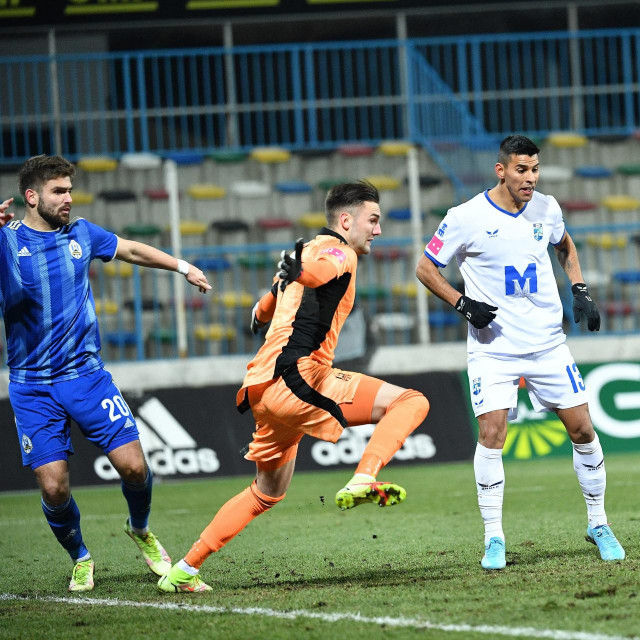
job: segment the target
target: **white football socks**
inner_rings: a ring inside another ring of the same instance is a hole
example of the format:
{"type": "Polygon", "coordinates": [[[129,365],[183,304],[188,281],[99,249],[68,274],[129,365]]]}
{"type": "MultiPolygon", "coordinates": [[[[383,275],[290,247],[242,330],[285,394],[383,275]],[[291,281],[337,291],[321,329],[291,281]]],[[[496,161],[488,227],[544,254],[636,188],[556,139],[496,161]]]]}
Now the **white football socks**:
{"type": "Polygon", "coordinates": [[[505,476],[502,458],[502,449],[489,449],[478,443],[476,449],[474,457],[474,469],[478,495],[478,502],[485,529],[485,545],[493,537],[500,537],[503,541],[505,537],[502,527],[502,509],[504,493],[505,476]]]}
{"type": "Polygon", "coordinates": [[[603,453],[597,433],[594,440],[590,443],[580,444],[573,443],[573,463],[586,504],[589,526],[593,528],[607,523],[607,519],[604,506],[604,501],[606,485],[606,474],[603,453]]]}

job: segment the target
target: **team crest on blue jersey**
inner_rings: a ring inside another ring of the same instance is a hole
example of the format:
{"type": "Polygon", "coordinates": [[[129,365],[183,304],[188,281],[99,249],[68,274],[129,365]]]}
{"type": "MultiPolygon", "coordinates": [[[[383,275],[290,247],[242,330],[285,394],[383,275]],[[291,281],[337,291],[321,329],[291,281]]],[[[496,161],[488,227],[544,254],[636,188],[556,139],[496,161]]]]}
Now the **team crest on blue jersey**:
{"type": "Polygon", "coordinates": [[[29,437],[25,434],[26,435],[23,435],[21,444],[23,449],[26,454],[28,454],[33,450],[33,446],[31,441],[29,437]]]}
{"type": "Polygon", "coordinates": [[[437,231],[437,235],[441,237],[443,237],[445,233],[447,226],[447,224],[446,223],[442,223],[439,227],[437,231]]]}
{"type": "Polygon", "coordinates": [[[533,223],[533,235],[535,240],[540,241],[543,239],[543,227],[542,223],[533,223]]]}
{"type": "Polygon", "coordinates": [[[73,240],[69,243],[69,250],[73,258],[78,259],[82,258],[82,249],[80,245],[77,241],[73,240]]]}
{"type": "Polygon", "coordinates": [[[481,391],[481,377],[474,379],[472,383],[472,390],[473,394],[477,396],[481,391]]]}

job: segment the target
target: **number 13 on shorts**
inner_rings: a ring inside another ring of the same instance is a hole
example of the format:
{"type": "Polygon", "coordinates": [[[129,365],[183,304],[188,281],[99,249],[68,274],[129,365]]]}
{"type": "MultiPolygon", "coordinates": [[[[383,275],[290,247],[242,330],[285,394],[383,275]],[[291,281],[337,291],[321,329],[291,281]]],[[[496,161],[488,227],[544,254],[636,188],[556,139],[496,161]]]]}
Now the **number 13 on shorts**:
{"type": "Polygon", "coordinates": [[[569,378],[574,393],[578,393],[580,391],[585,391],[585,386],[581,375],[575,362],[570,365],[566,365],[566,372],[569,378]]]}

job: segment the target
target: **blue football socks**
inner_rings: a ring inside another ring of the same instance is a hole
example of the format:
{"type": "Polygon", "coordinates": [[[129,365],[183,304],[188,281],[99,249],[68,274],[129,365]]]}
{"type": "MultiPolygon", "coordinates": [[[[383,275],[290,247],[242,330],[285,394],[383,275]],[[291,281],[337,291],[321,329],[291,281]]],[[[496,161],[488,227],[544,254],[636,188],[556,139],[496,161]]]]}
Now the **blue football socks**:
{"type": "Polygon", "coordinates": [[[76,503],[71,495],[68,500],[63,504],[58,506],[49,505],[42,500],[41,501],[43,511],[49,525],[60,544],[66,549],[74,563],[80,560],[88,559],[90,555],[83,541],[80,525],[80,513],[76,503]]]}

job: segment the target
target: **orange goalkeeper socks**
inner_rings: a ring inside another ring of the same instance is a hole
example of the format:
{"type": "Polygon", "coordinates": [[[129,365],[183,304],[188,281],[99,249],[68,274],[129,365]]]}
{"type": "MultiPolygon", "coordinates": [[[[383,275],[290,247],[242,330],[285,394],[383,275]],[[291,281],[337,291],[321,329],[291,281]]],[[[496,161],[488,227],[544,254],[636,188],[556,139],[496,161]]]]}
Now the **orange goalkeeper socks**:
{"type": "Polygon", "coordinates": [[[207,558],[212,553],[217,551],[240,532],[249,522],[262,513],[268,510],[285,497],[284,495],[274,498],[259,491],[255,481],[251,485],[224,504],[185,556],[185,561],[192,567],[199,569],[207,558]]]}
{"type": "Polygon", "coordinates": [[[380,470],[402,446],[406,438],[410,434],[422,423],[429,411],[429,403],[426,397],[420,392],[409,389],[396,398],[389,406],[384,416],[378,423],[364,451],[363,455],[355,473],[376,476],[380,470]]]}

